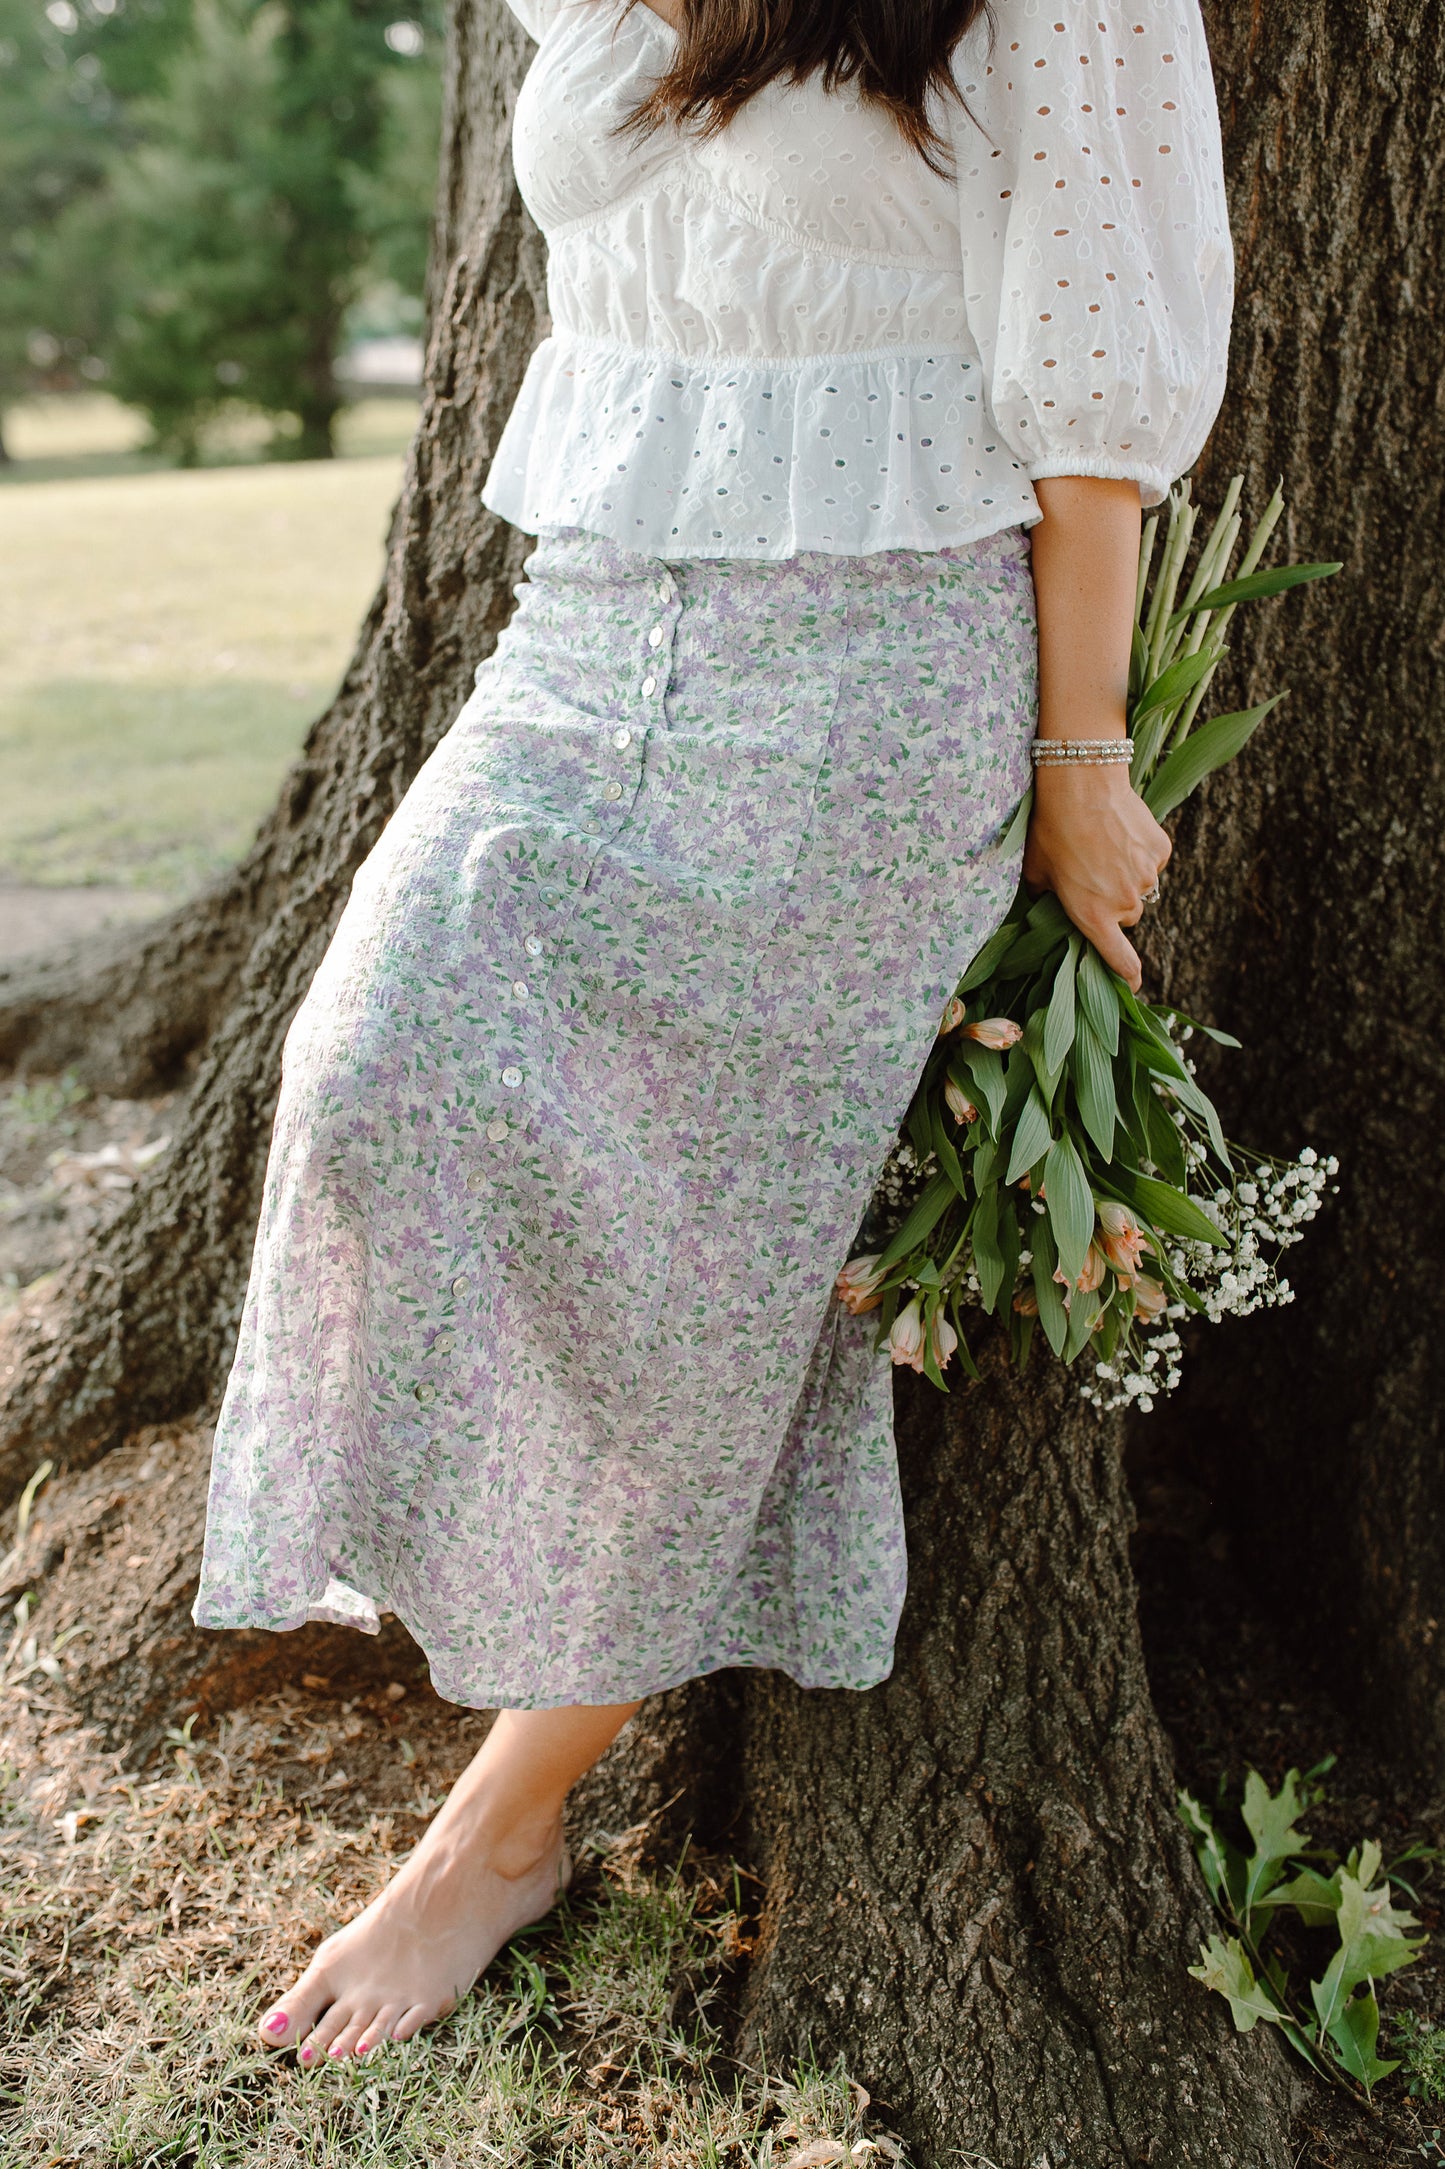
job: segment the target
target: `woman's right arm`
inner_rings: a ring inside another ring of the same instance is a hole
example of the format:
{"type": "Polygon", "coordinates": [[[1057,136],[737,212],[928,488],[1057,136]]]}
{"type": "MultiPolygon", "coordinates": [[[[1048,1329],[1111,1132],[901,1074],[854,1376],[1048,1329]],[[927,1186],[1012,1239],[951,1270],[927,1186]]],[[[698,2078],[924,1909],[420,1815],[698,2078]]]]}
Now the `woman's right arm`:
{"type": "MultiPolygon", "coordinates": [[[[1125,738],[1128,674],[1140,532],[1139,492],[1136,483],[1083,477],[1040,478],[1035,488],[1045,517],[1030,530],[1039,633],[1039,736],[1052,740],[1125,738]]],[[[1034,804],[1022,870],[1032,886],[1053,891],[1074,924],[1089,938],[1107,965],[1137,991],[1141,977],[1138,955],[1122,930],[1141,917],[1143,894],[1154,884],[1172,849],[1168,836],[1131,787],[1127,763],[1087,764],[1069,761],[1039,765],[1034,774],[1034,804]]]]}

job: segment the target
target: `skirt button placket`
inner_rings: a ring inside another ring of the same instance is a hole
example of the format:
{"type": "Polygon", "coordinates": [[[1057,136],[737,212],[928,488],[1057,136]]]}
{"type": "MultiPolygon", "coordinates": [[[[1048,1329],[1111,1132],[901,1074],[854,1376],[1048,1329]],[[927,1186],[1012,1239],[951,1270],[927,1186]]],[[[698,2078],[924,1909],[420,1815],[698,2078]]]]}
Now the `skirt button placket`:
{"type": "Polygon", "coordinates": [[[616,806],[627,794],[627,783],[634,795],[639,787],[646,736],[659,710],[672,671],[671,641],[676,629],[678,596],[675,582],[665,567],[661,567],[647,597],[661,607],[662,613],[646,629],[642,656],[643,670],[639,688],[643,708],[638,729],[621,723],[611,733],[611,747],[619,754],[631,753],[631,760],[618,764],[626,770],[626,783],[613,776],[604,786],[604,798],[616,806]]]}

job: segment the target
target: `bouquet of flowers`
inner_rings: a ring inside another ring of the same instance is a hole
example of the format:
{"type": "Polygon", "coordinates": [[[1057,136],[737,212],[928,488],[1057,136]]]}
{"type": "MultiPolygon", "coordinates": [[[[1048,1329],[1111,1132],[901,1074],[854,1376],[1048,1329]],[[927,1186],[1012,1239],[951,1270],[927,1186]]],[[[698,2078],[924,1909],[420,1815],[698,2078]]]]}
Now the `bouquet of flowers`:
{"type": "MultiPolygon", "coordinates": [[[[1338,1165],[1306,1147],[1291,1161],[1232,1145],[1196,1077],[1188,1046],[1196,1031],[1227,1047],[1239,1041],[1134,995],[1046,893],[1033,900],[1022,883],[1007,917],[963,974],[859,1237],[867,1247],[839,1275],[838,1297],[854,1315],[875,1310],[893,1356],[940,1386],[954,1352],[971,1377],[979,1375],[966,1343],[966,1310],[1005,1317],[1014,1361],[1026,1362],[1036,1326],[1065,1363],[1089,1353],[1085,1397],[1100,1408],[1150,1407],[1180,1380],[1178,1324],[1195,1314],[1214,1321],[1291,1300],[1277,1262],[1314,1216],[1338,1165]]],[[[1259,567],[1284,506],[1278,489],[1252,531],[1233,577],[1229,569],[1243,529],[1237,476],[1185,579],[1198,516],[1185,483],[1171,492],[1157,568],[1160,516],[1147,521],[1142,539],[1128,701],[1133,786],[1161,822],[1210,774],[1237,755],[1283,693],[1244,711],[1199,719],[1237,607],[1341,570],[1339,563],[1259,567]]],[[[1031,792],[1015,816],[1015,839],[1028,821],[1031,792]]]]}

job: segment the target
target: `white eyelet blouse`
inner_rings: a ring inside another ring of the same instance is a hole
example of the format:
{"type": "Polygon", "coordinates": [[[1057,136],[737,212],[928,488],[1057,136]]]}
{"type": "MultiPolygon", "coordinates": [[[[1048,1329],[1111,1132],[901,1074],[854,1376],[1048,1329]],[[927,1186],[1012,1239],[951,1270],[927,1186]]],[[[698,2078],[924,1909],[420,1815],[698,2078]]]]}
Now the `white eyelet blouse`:
{"type": "Polygon", "coordinates": [[[508,0],[541,47],[518,95],[512,152],[522,195],[548,242],[551,333],[535,353],[488,475],[484,503],[523,530],[576,525],[666,559],[941,548],[1041,517],[1032,482],[1064,474],[1136,479],[1149,505],[1196,459],[1223,396],[1233,277],[1214,90],[1196,0],[997,0],[993,38],[981,22],[955,50],[954,74],[968,111],[939,103],[938,124],[953,148],[957,175],[940,179],[853,90],[773,83],[710,142],[668,127],[639,142],[614,130],[670,62],[677,34],[643,3],[620,15],[614,0],[508,0]]]}

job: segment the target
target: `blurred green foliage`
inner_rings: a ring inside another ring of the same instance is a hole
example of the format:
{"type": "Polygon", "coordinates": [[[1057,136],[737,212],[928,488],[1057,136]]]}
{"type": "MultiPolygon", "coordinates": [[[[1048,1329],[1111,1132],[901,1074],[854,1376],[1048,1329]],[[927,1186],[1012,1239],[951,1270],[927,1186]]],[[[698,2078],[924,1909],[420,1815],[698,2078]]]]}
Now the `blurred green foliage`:
{"type": "Polygon", "coordinates": [[[37,387],[100,381],[148,415],[160,445],[183,461],[195,458],[199,433],[220,410],[239,402],[275,419],[277,450],[325,456],[343,396],[334,369],[350,323],[391,330],[419,326],[439,126],[444,0],[0,0],[0,405],[37,387]]]}

